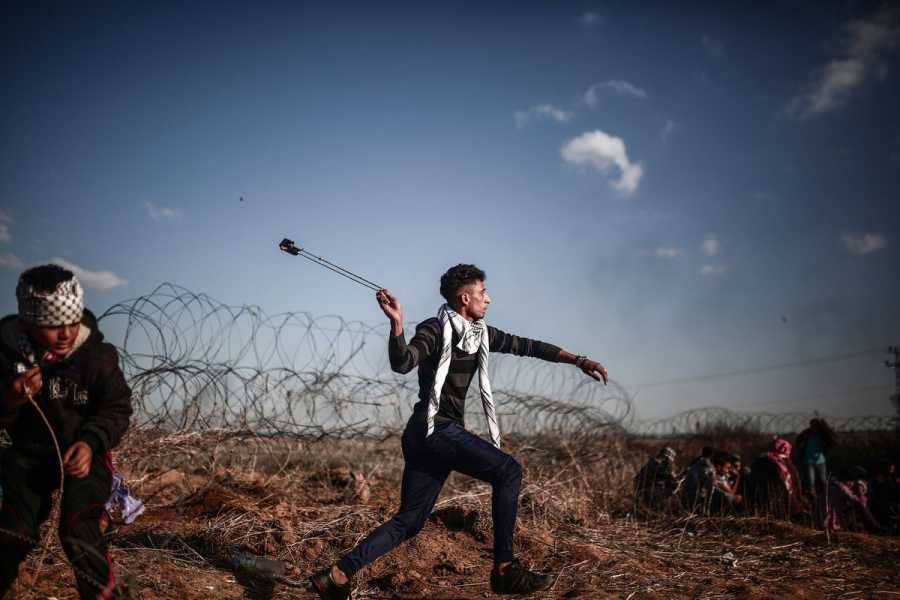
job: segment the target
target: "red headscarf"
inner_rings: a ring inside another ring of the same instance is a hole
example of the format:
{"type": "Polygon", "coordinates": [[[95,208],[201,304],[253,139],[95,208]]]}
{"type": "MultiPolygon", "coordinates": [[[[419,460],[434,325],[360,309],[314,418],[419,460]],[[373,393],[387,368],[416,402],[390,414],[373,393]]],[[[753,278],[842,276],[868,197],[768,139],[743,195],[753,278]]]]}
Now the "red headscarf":
{"type": "Polygon", "coordinates": [[[789,495],[793,495],[793,484],[790,470],[786,463],[791,453],[792,445],[786,440],[780,437],[776,437],[773,441],[767,454],[769,458],[777,467],[781,478],[787,489],[789,495]]]}

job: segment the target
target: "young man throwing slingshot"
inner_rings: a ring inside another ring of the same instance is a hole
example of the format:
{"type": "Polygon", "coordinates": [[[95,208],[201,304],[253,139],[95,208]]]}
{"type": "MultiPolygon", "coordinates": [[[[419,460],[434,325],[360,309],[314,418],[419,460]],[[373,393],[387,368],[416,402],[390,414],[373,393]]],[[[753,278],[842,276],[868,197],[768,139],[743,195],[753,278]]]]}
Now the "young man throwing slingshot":
{"type": "Polygon", "coordinates": [[[501,440],[488,375],[488,357],[490,352],[506,353],[575,365],[593,378],[607,382],[607,371],[601,364],[582,356],[576,356],[554,345],[508,334],[485,324],[484,318],[491,300],[484,285],[485,273],[473,265],[460,264],[448,270],[441,278],[440,292],[447,302],[439,309],[438,316],[418,324],[414,337],[407,343],[404,336],[402,308],[398,299],[385,290],[377,291],[376,298],[390,321],[389,358],[393,371],[407,373],[417,366],[420,388],[419,398],[401,439],[405,465],[402,480],[400,508],[394,517],[374,530],[368,537],[334,565],[313,575],[310,582],[323,600],[343,600],[350,597],[350,579],[357,571],[419,532],[423,528],[449,472],[457,471],[492,484],[492,509],[494,528],[494,566],[490,575],[491,589],[498,594],[524,594],[547,589],[553,584],[553,577],[531,572],[513,558],[512,545],[522,473],[521,465],[511,456],[501,450],[501,440]],[[491,443],[464,429],[466,390],[477,371],[483,406],[491,437],[491,443]]]}

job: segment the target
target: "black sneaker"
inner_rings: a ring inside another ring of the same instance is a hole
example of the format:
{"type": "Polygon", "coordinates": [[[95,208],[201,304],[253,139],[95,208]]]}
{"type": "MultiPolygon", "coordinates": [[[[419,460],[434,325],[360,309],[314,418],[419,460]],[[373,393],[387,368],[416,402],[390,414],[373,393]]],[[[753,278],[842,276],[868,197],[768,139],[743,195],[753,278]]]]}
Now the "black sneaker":
{"type": "Polygon", "coordinates": [[[498,573],[496,569],[492,569],[490,578],[491,588],[496,594],[528,594],[549,589],[555,583],[552,575],[533,572],[524,567],[519,561],[515,560],[508,565],[502,574],[498,573]]]}
{"type": "Polygon", "coordinates": [[[346,600],[350,598],[351,590],[351,585],[350,581],[343,585],[338,585],[331,576],[331,566],[316,573],[310,577],[310,582],[314,591],[324,600],[346,600]]]}

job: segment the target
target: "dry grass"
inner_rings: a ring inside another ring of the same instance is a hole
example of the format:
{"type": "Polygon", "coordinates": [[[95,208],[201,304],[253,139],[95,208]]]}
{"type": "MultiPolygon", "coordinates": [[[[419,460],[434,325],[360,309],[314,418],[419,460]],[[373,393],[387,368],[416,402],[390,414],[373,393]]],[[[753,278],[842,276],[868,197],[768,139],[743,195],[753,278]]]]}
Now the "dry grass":
{"type": "MultiPolygon", "coordinates": [[[[133,598],[313,598],[302,586],[305,575],[335,559],[392,514],[399,502],[400,451],[397,439],[313,443],[300,438],[199,434],[158,435],[132,431],[116,454],[116,464],[149,509],[134,525],[115,527],[110,533],[114,561],[133,598]],[[273,582],[233,572],[227,562],[238,551],[286,560],[294,567],[286,581],[273,582]]],[[[538,598],[900,598],[900,540],[845,532],[827,539],[822,533],[794,524],[757,518],[705,518],[677,512],[649,517],[636,510],[630,491],[633,474],[660,442],[609,437],[569,442],[551,438],[511,439],[510,448],[526,469],[515,545],[526,562],[559,574],[555,587],[538,598]]],[[[490,487],[454,473],[448,481],[429,524],[418,537],[363,570],[355,581],[357,598],[482,598],[489,594],[487,574],[491,561],[490,487]]],[[[27,564],[18,584],[21,597],[75,599],[72,575],[57,545],[30,595],[32,564],[27,564]]],[[[689,439],[675,441],[685,459],[699,449],[707,440],[689,439]]]]}

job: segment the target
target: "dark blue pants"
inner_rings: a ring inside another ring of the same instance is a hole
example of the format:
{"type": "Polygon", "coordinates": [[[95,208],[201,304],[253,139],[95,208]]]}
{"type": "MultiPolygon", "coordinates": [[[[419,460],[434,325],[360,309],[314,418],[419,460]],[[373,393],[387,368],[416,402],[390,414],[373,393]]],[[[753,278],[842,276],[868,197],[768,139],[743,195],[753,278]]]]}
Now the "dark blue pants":
{"type": "Polygon", "coordinates": [[[517,461],[485,440],[467,431],[455,422],[437,424],[434,433],[426,439],[424,419],[415,414],[409,421],[402,437],[402,446],[405,464],[402,480],[400,508],[393,518],[372,531],[367,538],[340,560],[337,565],[346,575],[351,575],[419,532],[429,517],[443,484],[451,471],[457,471],[492,484],[492,510],[494,529],[494,560],[496,564],[513,560],[512,545],[523,468],[517,461]]]}

